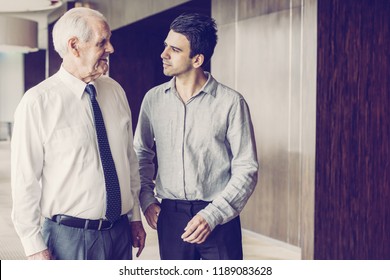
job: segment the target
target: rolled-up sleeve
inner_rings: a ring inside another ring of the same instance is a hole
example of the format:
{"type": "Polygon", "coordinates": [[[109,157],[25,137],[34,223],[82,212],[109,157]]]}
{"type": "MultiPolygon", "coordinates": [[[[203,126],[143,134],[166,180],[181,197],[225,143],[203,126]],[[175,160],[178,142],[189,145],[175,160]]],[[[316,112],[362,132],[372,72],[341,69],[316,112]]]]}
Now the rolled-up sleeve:
{"type": "Polygon", "coordinates": [[[236,217],[242,210],[253,192],[257,182],[259,165],[257,158],[256,146],[252,123],[248,106],[244,99],[240,98],[232,108],[229,115],[227,136],[227,140],[231,150],[232,155],[231,168],[231,177],[225,189],[203,210],[199,213],[209,224],[213,230],[216,225],[225,223],[236,217]]]}

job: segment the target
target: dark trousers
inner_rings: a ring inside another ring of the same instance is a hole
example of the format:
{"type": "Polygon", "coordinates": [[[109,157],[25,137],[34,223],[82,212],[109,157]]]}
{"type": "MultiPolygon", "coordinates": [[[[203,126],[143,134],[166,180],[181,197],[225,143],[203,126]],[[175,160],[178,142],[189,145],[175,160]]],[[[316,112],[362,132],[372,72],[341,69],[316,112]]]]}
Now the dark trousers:
{"type": "Polygon", "coordinates": [[[212,260],[243,260],[242,241],[241,226],[239,216],[225,224],[219,225],[213,230],[204,243],[200,244],[193,244],[183,241],[181,237],[187,224],[198,212],[206,207],[210,203],[202,201],[192,201],[170,200],[164,199],[161,204],[161,211],[159,215],[157,227],[160,253],[161,260],[195,260],[199,259],[212,260]]]}
{"type": "Polygon", "coordinates": [[[131,231],[128,219],[126,215],[119,219],[111,229],[103,230],[95,230],[69,227],[55,222],[49,219],[45,219],[42,230],[43,237],[49,250],[55,259],[62,260],[128,260],[132,259],[132,248],[131,231]]]}

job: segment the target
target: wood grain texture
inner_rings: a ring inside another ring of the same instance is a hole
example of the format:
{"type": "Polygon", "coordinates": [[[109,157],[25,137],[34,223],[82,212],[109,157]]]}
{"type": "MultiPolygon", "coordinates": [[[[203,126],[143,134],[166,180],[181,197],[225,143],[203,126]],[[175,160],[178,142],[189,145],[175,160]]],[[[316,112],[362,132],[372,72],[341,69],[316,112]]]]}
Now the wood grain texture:
{"type": "Polygon", "coordinates": [[[319,259],[390,259],[390,235],[389,218],[390,207],[389,120],[390,92],[389,83],[390,73],[389,62],[390,30],[390,1],[374,0],[318,0],[318,58],[316,166],[315,247],[314,258],[319,259]]]}

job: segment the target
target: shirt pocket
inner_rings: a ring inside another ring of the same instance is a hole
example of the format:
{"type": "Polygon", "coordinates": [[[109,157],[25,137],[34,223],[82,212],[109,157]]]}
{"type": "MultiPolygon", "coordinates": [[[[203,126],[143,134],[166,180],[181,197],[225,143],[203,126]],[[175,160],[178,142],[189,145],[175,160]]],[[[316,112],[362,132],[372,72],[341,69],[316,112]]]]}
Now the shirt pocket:
{"type": "Polygon", "coordinates": [[[92,128],[87,125],[79,125],[77,126],[67,127],[55,130],[50,140],[46,143],[45,148],[45,164],[74,164],[80,162],[84,162],[89,159],[90,159],[92,150],[95,145],[93,145],[92,136],[92,128]]]}

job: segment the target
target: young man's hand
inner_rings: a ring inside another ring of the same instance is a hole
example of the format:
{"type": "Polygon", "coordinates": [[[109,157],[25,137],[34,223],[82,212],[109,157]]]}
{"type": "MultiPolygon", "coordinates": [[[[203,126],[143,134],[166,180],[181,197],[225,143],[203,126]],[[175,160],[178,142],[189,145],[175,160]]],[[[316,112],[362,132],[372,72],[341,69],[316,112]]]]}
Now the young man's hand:
{"type": "Polygon", "coordinates": [[[185,231],[181,237],[185,242],[200,244],[204,242],[210,234],[211,232],[210,226],[204,218],[197,214],[191,219],[184,230],[185,231]]]}
{"type": "Polygon", "coordinates": [[[158,204],[154,203],[147,207],[147,209],[144,214],[146,219],[148,223],[151,228],[156,230],[157,228],[157,223],[159,214],[161,210],[160,206],[158,204]]]}

